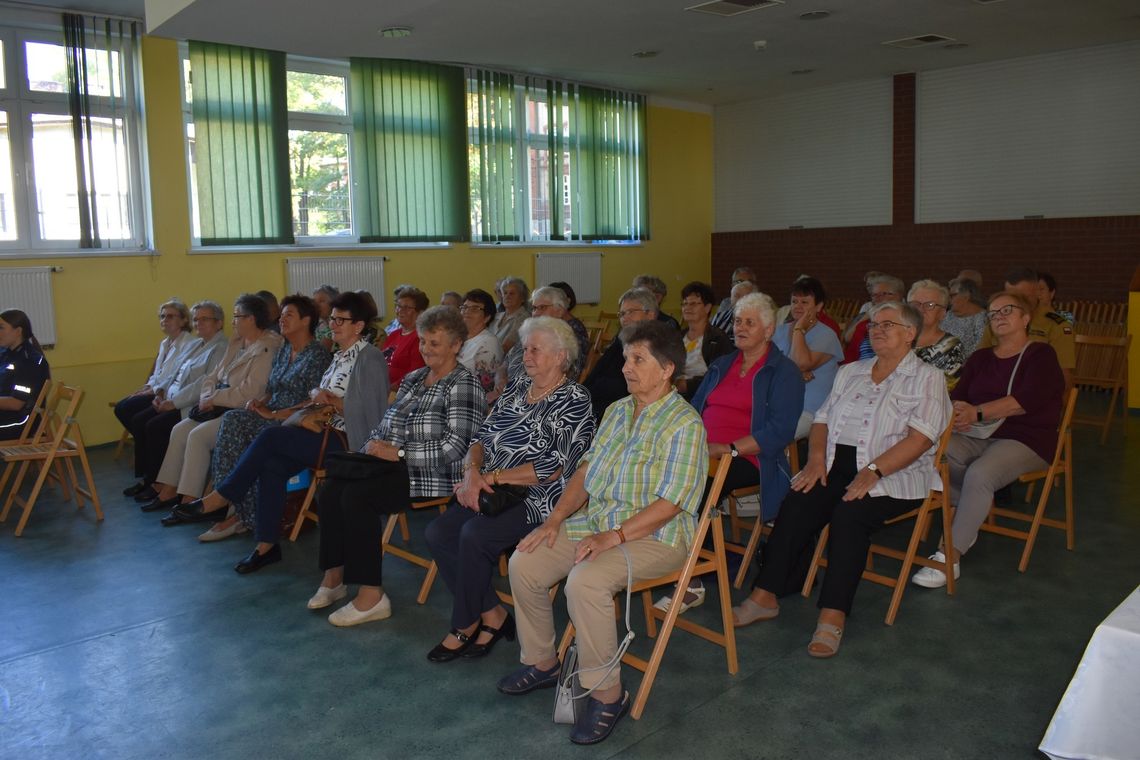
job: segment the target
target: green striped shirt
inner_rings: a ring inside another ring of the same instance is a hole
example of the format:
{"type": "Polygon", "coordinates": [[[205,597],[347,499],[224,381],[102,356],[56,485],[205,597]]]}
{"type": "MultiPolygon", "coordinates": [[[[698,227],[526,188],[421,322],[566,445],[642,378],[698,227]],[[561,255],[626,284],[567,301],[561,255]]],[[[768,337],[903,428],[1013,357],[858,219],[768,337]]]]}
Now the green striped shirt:
{"type": "Polygon", "coordinates": [[[582,458],[587,468],[585,485],[589,498],[588,505],[566,521],[567,536],[574,541],[618,527],[657,499],[663,499],[679,507],[683,511],[651,535],[654,539],[675,547],[688,547],[692,541],[708,469],[708,453],[705,430],[700,415],[677,392],[671,391],[667,396],[649,405],[634,419],[634,397],[628,396],[608,406],[592,446],[582,458]]]}

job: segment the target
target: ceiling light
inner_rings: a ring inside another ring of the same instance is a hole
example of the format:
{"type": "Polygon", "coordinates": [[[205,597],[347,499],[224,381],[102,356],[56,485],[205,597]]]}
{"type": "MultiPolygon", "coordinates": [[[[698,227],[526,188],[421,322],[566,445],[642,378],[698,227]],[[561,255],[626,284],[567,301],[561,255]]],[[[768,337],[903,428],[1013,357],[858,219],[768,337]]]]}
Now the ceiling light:
{"type": "Polygon", "coordinates": [[[400,26],[389,27],[381,28],[379,31],[380,36],[387,38],[405,38],[411,36],[413,31],[412,27],[400,26]]]}
{"type": "Polygon", "coordinates": [[[633,53],[633,57],[641,59],[645,59],[654,58],[659,55],[660,51],[654,50],[646,50],[642,51],[638,51],[633,53]]]}
{"type": "Polygon", "coordinates": [[[814,11],[806,12],[799,15],[799,20],[809,21],[822,20],[828,18],[831,14],[831,12],[826,10],[818,10],[814,11]]]}

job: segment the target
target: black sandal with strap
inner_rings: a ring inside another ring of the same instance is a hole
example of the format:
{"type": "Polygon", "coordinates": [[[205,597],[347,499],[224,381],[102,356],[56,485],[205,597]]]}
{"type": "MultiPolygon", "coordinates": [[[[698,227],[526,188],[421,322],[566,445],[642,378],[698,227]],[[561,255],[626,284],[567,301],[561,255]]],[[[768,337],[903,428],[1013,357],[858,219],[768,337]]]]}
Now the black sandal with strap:
{"type": "Polygon", "coordinates": [[[453,649],[444,646],[442,643],[435,646],[427,655],[427,659],[432,662],[439,663],[449,662],[462,656],[464,652],[474,644],[475,640],[475,636],[466,634],[458,629],[453,629],[448,633],[462,643],[460,647],[453,649]]]}
{"type": "Polygon", "coordinates": [[[596,744],[606,739],[611,734],[617,723],[630,709],[630,693],[624,690],[621,699],[617,702],[606,704],[592,698],[587,699],[588,704],[580,714],[570,734],[570,739],[573,743],[583,745],[596,744]]]}
{"type": "Polygon", "coordinates": [[[491,639],[483,644],[475,643],[468,647],[461,655],[465,658],[478,658],[488,655],[496,643],[502,638],[512,641],[516,640],[516,626],[513,618],[508,612],[507,616],[497,629],[483,624],[479,626],[478,633],[491,633],[491,639]]]}
{"type": "Polygon", "coordinates": [[[532,665],[527,665],[500,679],[496,688],[503,694],[514,696],[520,696],[539,689],[554,687],[557,683],[560,670],[560,664],[549,671],[543,671],[532,665]]]}

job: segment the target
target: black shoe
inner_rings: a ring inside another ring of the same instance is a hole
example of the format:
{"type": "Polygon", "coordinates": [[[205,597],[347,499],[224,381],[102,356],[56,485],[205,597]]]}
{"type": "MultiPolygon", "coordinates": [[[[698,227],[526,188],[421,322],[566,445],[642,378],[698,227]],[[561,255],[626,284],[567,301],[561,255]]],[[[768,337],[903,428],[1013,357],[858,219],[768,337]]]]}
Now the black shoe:
{"type": "Polygon", "coordinates": [[[168,499],[156,498],[149,502],[139,505],[142,512],[152,512],[169,510],[179,504],[181,497],[177,495],[168,499]]]}
{"type": "Polygon", "coordinates": [[[248,556],[243,559],[236,564],[234,570],[240,574],[249,574],[257,571],[267,565],[281,561],[282,557],[280,545],[275,543],[268,551],[263,554],[259,553],[255,547],[248,556]]]}
{"type": "Polygon", "coordinates": [[[224,520],[228,510],[224,507],[209,511],[203,511],[203,499],[196,499],[187,503],[179,504],[172,509],[171,514],[178,517],[183,523],[216,522],[224,520]]]}
{"type": "Polygon", "coordinates": [[[460,657],[470,648],[474,645],[476,635],[466,635],[458,629],[453,628],[449,634],[461,642],[461,646],[454,649],[448,648],[441,644],[436,645],[427,655],[427,659],[432,662],[439,663],[449,662],[460,657]]]}
{"type": "Polygon", "coordinates": [[[136,502],[143,503],[148,502],[158,497],[158,493],[151,484],[148,484],[133,495],[136,502]]]}
{"type": "Polygon", "coordinates": [[[152,485],[144,480],[140,480],[140,481],[123,490],[123,496],[133,497],[140,493],[152,485]]]}
{"type": "Polygon", "coordinates": [[[514,641],[516,637],[516,626],[513,617],[508,613],[506,618],[497,630],[486,625],[481,625],[478,631],[492,634],[491,640],[484,644],[475,643],[466,648],[462,655],[466,658],[477,658],[487,656],[495,645],[502,637],[510,641],[514,641]]]}

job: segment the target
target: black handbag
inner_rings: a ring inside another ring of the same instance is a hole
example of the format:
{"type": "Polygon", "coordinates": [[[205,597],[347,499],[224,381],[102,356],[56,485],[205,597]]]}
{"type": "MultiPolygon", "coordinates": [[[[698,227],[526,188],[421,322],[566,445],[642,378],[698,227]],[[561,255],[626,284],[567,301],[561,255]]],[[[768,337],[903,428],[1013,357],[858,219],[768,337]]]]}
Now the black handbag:
{"type": "Polygon", "coordinates": [[[202,411],[196,403],[189,412],[189,418],[199,423],[208,422],[221,416],[232,409],[226,407],[215,406],[207,411],[202,411]]]}
{"type": "Polygon", "coordinates": [[[493,486],[491,494],[481,490],[479,497],[480,514],[489,517],[496,517],[523,504],[528,492],[528,488],[524,486],[506,485],[493,486]]]}
{"type": "Polygon", "coordinates": [[[385,514],[394,514],[407,508],[410,503],[410,484],[406,465],[402,462],[391,462],[365,453],[337,451],[327,454],[324,463],[325,475],[318,501],[327,498],[329,492],[335,489],[344,503],[385,514]]]}

